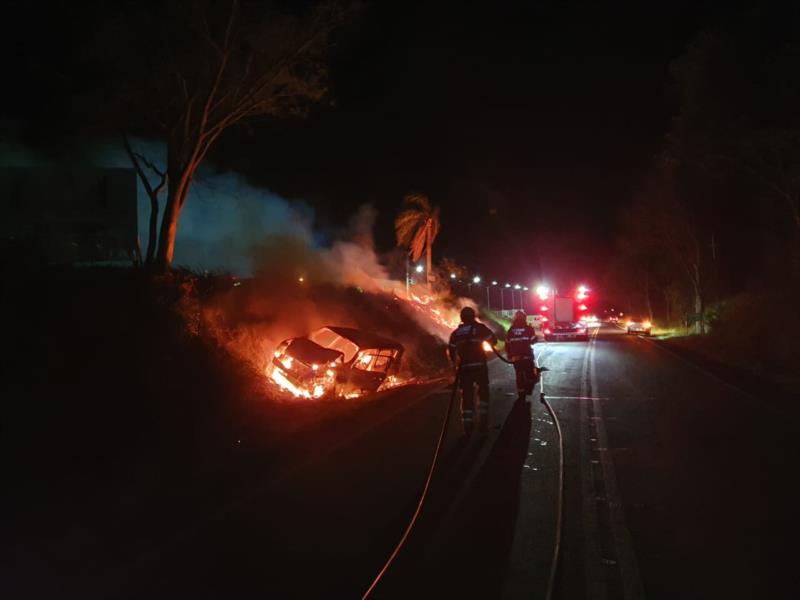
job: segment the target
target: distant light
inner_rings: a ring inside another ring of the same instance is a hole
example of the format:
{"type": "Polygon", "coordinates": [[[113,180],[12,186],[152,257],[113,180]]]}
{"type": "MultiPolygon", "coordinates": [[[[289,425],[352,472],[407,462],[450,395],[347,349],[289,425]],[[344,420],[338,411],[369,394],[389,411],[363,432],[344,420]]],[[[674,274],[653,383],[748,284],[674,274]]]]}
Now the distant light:
{"type": "Polygon", "coordinates": [[[520,284],[515,284],[514,287],[514,289],[518,290],[522,288],[521,287],[520,284]]]}
{"type": "Polygon", "coordinates": [[[506,288],[510,288],[511,286],[511,284],[510,283],[506,283],[505,286],[506,288]]]}
{"type": "Polygon", "coordinates": [[[473,283],[477,284],[481,282],[481,280],[480,276],[475,275],[477,276],[473,277],[473,283]]]}
{"type": "Polygon", "coordinates": [[[528,291],[528,287],[526,286],[524,286],[523,289],[524,291],[528,291]]]}
{"type": "Polygon", "coordinates": [[[579,310],[583,311],[587,310],[587,306],[585,304],[581,304],[579,307],[579,310]]]}
{"type": "Polygon", "coordinates": [[[424,267],[421,265],[417,265],[415,269],[417,273],[421,273],[424,271],[424,267]]]}
{"type": "Polygon", "coordinates": [[[540,307],[540,311],[543,312],[547,312],[549,309],[547,305],[543,305],[540,307]]]}
{"type": "Polygon", "coordinates": [[[304,281],[304,277],[300,276],[302,277],[298,277],[298,282],[303,283],[304,281]]]}
{"type": "Polygon", "coordinates": [[[581,293],[586,293],[590,290],[589,289],[588,287],[584,285],[580,285],[578,288],[578,292],[581,293]]]}
{"type": "Polygon", "coordinates": [[[493,280],[492,283],[492,285],[496,285],[499,283],[495,280],[493,280]]]}
{"type": "Polygon", "coordinates": [[[539,296],[541,300],[545,300],[549,297],[550,290],[548,286],[542,284],[536,287],[536,292],[538,296],[539,296]]]}
{"type": "Polygon", "coordinates": [[[451,279],[456,279],[456,275],[455,273],[451,273],[450,276],[451,279]]]}

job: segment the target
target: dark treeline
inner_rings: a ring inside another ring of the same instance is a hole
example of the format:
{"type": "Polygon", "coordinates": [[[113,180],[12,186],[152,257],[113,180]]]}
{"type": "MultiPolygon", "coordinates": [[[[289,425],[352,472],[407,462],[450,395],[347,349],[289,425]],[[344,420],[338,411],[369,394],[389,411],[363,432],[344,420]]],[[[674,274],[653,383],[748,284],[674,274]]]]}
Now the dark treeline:
{"type": "Polygon", "coordinates": [[[631,205],[624,210],[617,260],[609,274],[609,283],[622,305],[672,325],[693,323],[698,332],[713,322],[718,312],[731,298],[777,294],[797,289],[800,278],[800,54],[800,19],[795,8],[786,12],[765,9],[746,12],[700,32],[671,66],[668,93],[676,111],[662,151],[637,189],[631,205]]]}

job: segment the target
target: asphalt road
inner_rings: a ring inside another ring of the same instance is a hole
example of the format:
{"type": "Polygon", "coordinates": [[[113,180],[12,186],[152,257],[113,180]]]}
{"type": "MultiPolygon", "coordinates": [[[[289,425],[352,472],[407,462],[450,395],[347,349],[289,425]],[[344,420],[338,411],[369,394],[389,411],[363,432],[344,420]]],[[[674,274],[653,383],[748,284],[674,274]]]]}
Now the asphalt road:
{"type": "MultiPolygon", "coordinates": [[[[754,398],[686,363],[651,342],[606,326],[589,342],[542,343],[535,346],[540,363],[545,366],[544,389],[564,429],[565,485],[562,553],[552,597],[593,599],[797,597],[798,577],[794,564],[798,525],[794,479],[797,471],[796,412],[775,398],[754,398]]],[[[416,506],[450,396],[446,386],[432,385],[397,390],[337,420],[322,424],[266,457],[243,448],[213,481],[171,491],[167,508],[131,503],[129,522],[82,524],[87,528],[104,528],[111,545],[93,547],[61,540],[58,550],[72,561],[44,562],[56,543],[43,530],[19,527],[3,552],[0,596],[26,598],[159,598],[190,597],[360,598],[390,553],[416,506]]],[[[536,396],[524,403],[516,402],[512,368],[496,359],[490,363],[492,399],[491,430],[487,439],[460,443],[456,434],[457,410],[420,520],[394,565],[374,591],[373,598],[545,598],[556,532],[559,455],[555,426],[536,396]]]]}

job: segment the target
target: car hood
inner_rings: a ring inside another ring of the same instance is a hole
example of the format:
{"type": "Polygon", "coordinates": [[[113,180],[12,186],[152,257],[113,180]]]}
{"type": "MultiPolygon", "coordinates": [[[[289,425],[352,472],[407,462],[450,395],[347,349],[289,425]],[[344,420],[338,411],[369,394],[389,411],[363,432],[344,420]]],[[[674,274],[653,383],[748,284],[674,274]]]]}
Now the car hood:
{"type": "Polygon", "coordinates": [[[284,353],[306,364],[319,363],[328,363],[336,361],[341,361],[343,357],[343,353],[339,351],[323,347],[308,339],[303,337],[291,339],[284,353]]]}

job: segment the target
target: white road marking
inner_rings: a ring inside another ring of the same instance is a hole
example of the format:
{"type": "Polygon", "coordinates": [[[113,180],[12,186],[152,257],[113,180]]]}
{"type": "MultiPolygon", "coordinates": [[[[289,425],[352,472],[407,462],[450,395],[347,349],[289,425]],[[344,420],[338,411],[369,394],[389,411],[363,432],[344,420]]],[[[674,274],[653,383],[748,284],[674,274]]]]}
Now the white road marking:
{"type": "MultiPolygon", "coordinates": [[[[607,596],[606,591],[607,587],[605,573],[601,566],[601,558],[597,544],[598,534],[598,519],[594,488],[594,470],[590,461],[591,454],[589,424],[589,402],[580,401],[580,471],[583,525],[584,533],[584,569],[586,588],[586,597],[590,600],[605,600],[607,596]]],[[[584,355],[581,373],[581,390],[580,397],[585,398],[589,396],[589,379],[588,375],[592,342],[587,345],[584,355]]]]}
{"type": "MultiPolygon", "coordinates": [[[[625,600],[643,600],[645,596],[630,532],[625,521],[624,506],[618,487],[612,453],[607,451],[600,454],[600,458],[610,516],[610,520],[623,587],[624,596],[625,600]]],[[[598,441],[599,450],[607,450],[609,447],[607,434],[604,423],[602,405],[599,399],[592,399],[593,414],[598,417],[595,421],[595,429],[598,441]]],[[[589,356],[589,379],[592,392],[596,393],[598,389],[596,377],[596,335],[590,342],[590,349],[586,351],[589,356]]]]}

